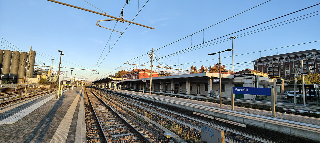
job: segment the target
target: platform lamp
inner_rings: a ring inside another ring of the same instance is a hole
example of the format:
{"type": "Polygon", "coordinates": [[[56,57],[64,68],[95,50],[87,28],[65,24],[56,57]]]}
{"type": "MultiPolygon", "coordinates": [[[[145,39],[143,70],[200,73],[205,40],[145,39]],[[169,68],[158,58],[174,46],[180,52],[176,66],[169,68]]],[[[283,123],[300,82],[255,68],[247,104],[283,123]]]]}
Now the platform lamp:
{"type": "MultiPolygon", "coordinates": [[[[61,97],[60,96],[59,92],[61,89],[60,88],[61,88],[60,85],[60,77],[59,79],[60,75],[60,71],[61,61],[61,57],[65,54],[61,53],[64,51],[58,50],[59,53],[60,51],[60,60],[59,65],[58,69],[59,67],[58,74],[58,81],[59,87],[58,86],[59,90],[58,88],[58,94],[57,98],[61,97]]],[[[62,95],[62,91],[61,90],[61,95],[62,95]]]]}
{"type": "Polygon", "coordinates": [[[221,53],[224,52],[228,51],[232,51],[232,49],[225,49],[227,50],[217,52],[217,53],[211,53],[207,55],[214,55],[218,53],[219,54],[219,92],[220,104],[220,108],[222,108],[222,104],[221,89],[221,53]]]}

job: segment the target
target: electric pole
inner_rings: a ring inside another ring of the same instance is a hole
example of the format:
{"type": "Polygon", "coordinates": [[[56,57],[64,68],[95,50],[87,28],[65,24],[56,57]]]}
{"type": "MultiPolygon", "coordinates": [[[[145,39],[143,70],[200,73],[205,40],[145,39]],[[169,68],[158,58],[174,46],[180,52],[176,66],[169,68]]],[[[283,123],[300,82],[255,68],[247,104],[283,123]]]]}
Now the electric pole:
{"type": "Polygon", "coordinates": [[[151,95],[152,81],[152,75],[153,71],[152,73],[153,61],[153,47],[150,55],[149,55],[151,59],[151,65],[150,78],[150,86],[149,95],[151,95]]]}

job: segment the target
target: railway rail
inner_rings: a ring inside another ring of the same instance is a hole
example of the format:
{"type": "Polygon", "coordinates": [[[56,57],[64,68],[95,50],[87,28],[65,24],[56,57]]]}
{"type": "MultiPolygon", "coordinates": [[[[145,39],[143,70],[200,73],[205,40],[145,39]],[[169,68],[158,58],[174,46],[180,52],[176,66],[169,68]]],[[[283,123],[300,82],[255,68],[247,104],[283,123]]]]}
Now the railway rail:
{"type": "Polygon", "coordinates": [[[143,129],[139,127],[137,122],[134,120],[130,120],[129,118],[125,118],[122,116],[115,110],[110,106],[107,104],[97,96],[96,97],[95,93],[90,91],[91,92],[87,92],[87,95],[90,106],[93,112],[97,122],[95,127],[99,130],[95,135],[92,135],[96,138],[99,138],[100,142],[141,142],[148,143],[152,142],[145,136],[151,135],[147,132],[143,132],[145,133],[139,132],[143,129]],[[101,135],[96,135],[99,134],[101,135]]]}
{"type": "Polygon", "coordinates": [[[89,98],[88,97],[88,93],[89,92],[85,91],[85,114],[86,132],[86,142],[90,143],[101,142],[107,142],[107,139],[105,135],[102,130],[101,125],[95,111],[89,98]]]}
{"type": "Polygon", "coordinates": [[[16,95],[18,96],[14,97],[11,97],[11,99],[0,102],[0,109],[1,109],[5,108],[15,103],[19,103],[25,101],[29,99],[32,99],[37,96],[47,94],[53,92],[51,91],[37,91],[37,92],[30,94],[24,95],[20,93],[16,95]]]}
{"type": "MultiPolygon", "coordinates": [[[[177,110],[177,108],[166,105],[161,105],[151,101],[151,102],[138,97],[127,95],[115,93],[111,95],[105,94],[108,99],[124,106],[129,106],[126,104],[130,104],[132,106],[140,106],[135,108],[139,108],[139,109],[143,108],[151,113],[155,113],[157,118],[163,115],[168,115],[165,117],[166,119],[175,118],[171,120],[180,120],[177,122],[183,122],[187,124],[191,123],[198,132],[198,131],[202,124],[206,124],[222,129],[226,131],[226,141],[241,141],[245,140],[249,142],[284,142],[296,140],[297,141],[308,141],[314,142],[304,138],[294,137],[296,136],[282,137],[287,135],[278,132],[261,129],[257,127],[249,126],[245,127],[245,128],[229,124],[218,120],[218,118],[211,119],[209,118],[197,115],[194,115],[194,113],[190,113],[186,114],[187,111],[179,112],[174,110],[177,110]]],[[[132,110],[138,110],[134,109],[132,110]]]]}
{"type": "MultiPolygon", "coordinates": [[[[236,129],[233,129],[214,123],[198,119],[195,118],[188,115],[184,115],[173,111],[168,110],[164,108],[140,101],[136,99],[131,99],[127,97],[123,97],[114,95],[115,96],[106,95],[106,98],[112,99],[113,102],[120,104],[124,106],[136,106],[131,109],[141,110],[141,109],[146,111],[144,112],[148,112],[153,115],[152,119],[160,121],[165,121],[171,124],[177,125],[187,131],[190,137],[184,137],[184,140],[189,141],[193,140],[198,141],[200,140],[200,136],[201,130],[202,125],[207,125],[216,127],[225,131],[226,131],[226,142],[234,142],[238,141],[253,142],[273,142],[271,141],[258,136],[253,136],[242,132],[236,129]]],[[[182,134],[180,133],[180,135],[184,135],[182,134]]]]}

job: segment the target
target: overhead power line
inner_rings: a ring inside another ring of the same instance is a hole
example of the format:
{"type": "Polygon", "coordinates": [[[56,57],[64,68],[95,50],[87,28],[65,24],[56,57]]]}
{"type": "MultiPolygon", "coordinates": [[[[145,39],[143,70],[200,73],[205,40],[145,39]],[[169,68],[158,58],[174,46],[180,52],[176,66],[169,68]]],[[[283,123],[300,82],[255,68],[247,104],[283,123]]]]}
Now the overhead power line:
{"type": "MultiPolygon", "coordinates": [[[[282,26],[288,24],[292,23],[309,18],[314,16],[318,16],[319,15],[319,11],[314,11],[316,12],[313,12],[296,17],[291,19],[285,20],[281,22],[277,23],[267,26],[253,30],[243,33],[236,35],[237,38],[245,37],[246,36],[260,32],[268,30],[282,26]]],[[[208,41],[204,43],[207,45],[199,44],[201,47],[196,47],[199,49],[206,47],[207,47],[220,43],[222,43],[229,40],[229,38],[226,38],[219,41],[215,41],[214,43],[208,41]]],[[[185,49],[179,52],[172,53],[172,54],[161,57],[161,59],[170,57],[181,54],[187,52],[191,51],[196,50],[195,48],[191,47],[190,46],[187,50],[185,49]]],[[[211,60],[202,60],[204,61],[200,61],[185,63],[186,64],[193,64],[203,62],[213,61],[211,60]]],[[[317,41],[313,41],[305,43],[295,44],[297,45],[301,45],[310,43],[319,42],[319,40],[317,41]]],[[[296,45],[289,45],[291,46],[285,46],[287,47],[294,46],[296,45]]],[[[150,63],[148,62],[150,61],[143,63],[144,64],[150,63]]],[[[280,48],[284,48],[285,47],[280,47],[280,48]]],[[[267,51],[269,50],[265,50],[263,51],[267,51]]],[[[240,55],[236,55],[234,56],[238,56],[240,55]]],[[[179,65],[183,65],[185,64],[181,64],[179,65]]],[[[227,36],[222,36],[225,37],[227,36]]],[[[274,49],[269,49],[272,50],[274,49]]],[[[251,52],[254,53],[256,52],[251,52]]],[[[229,57],[231,57],[230,55],[229,57]]],[[[225,56],[224,58],[226,58],[225,56]]],[[[157,58],[156,60],[158,60],[157,58]]],[[[215,58],[214,60],[216,60],[215,58]]],[[[173,64],[172,66],[174,66],[173,64]]]]}
{"type": "MultiPolygon", "coordinates": [[[[97,62],[94,67],[95,68],[98,64],[101,58],[104,53],[104,52],[108,45],[111,39],[112,35],[114,31],[112,31],[106,44],[103,49],[103,50],[100,55],[97,62]]],[[[114,30],[118,22],[117,20],[113,28],[114,30]]],[[[122,8],[123,10],[125,8],[126,4],[126,2],[122,8]]],[[[110,51],[110,44],[109,46],[109,53],[110,51]]],[[[122,14],[119,14],[119,18],[121,15],[122,14]]]]}
{"type": "MultiPolygon", "coordinates": [[[[204,44],[201,43],[197,45],[181,50],[174,53],[169,54],[160,58],[165,58],[170,57],[184,53],[192,51],[213,45],[224,42],[229,40],[229,37],[227,37],[233,35],[236,33],[247,30],[262,24],[267,23],[276,19],[278,19],[279,18],[275,18],[258,24],[253,26],[252,26],[239,30],[217,38],[204,42],[204,44]],[[218,40],[220,39],[220,41],[215,41],[218,40]],[[225,38],[223,39],[220,38],[225,38]]],[[[255,30],[241,34],[236,36],[238,38],[253,34],[264,31],[274,28],[278,27],[295,22],[318,15],[318,11],[317,11],[306,14],[305,14],[289,20],[285,20],[285,21],[268,26],[262,27],[264,28],[259,28],[256,30],[255,30]]]]}
{"type": "MultiPolygon", "coordinates": [[[[175,41],[163,46],[159,48],[155,49],[155,51],[159,50],[173,44],[187,38],[196,34],[204,31],[205,30],[210,28],[214,26],[224,22],[235,17],[251,10],[258,7],[271,1],[272,0],[268,0],[255,6],[245,10],[241,12],[229,17],[214,24],[202,29],[198,31],[188,35],[175,41]]],[[[126,62],[131,62],[131,61],[142,57],[147,55],[147,53],[142,55],[141,55],[137,57],[131,59],[126,62]]]]}
{"type": "MultiPolygon", "coordinates": [[[[305,42],[301,43],[295,44],[284,46],[273,48],[267,49],[256,51],[250,52],[239,54],[234,55],[235,57],[249,55],[258,53],[263,52],[275,50],[280,49],[287,48],[291,47],[304,45],[314,43],[320,42],[320,40],[316,40],[314,41],[305,42]]],[[[192,64],[204,62],[208,62],[211,61],[218,60],[218,58],[214,59],[211,59],[203,60],[192,62],[184,63],[179,65],[192,64]]],[[[221,58],[223,58],[224,59],[233,57],[231,56],[226,56],[221,58]]],[[[176,65],[171,65],[174,66],[176,65]]],[[[230,65],[232,65],[231,63],[230,65]]]]}
{"type": "MultiPolygon", "coordinates": [[[[128,28],[131,24],[130,22],[123,32],[118,38],[111,48],[110,48],[109,52],[108,52],[100,63],[99,63],[97,68],[99,68],[102,63],[109,54],[111,51],[115,46],[119,40],[128,28]]],[[[138,12],[135,16],[132,21],[134,21],[139,14],[149,1],[149,0],[146,1],[146,2],[138,12]]]]}
{"type": "MultiPolygon", "coordinates": [[[[313,5],[312,5],[290,13],[274,18],[248,27],[237,31],[235,31],[226,35],[201,43],[197,45],[193,46],[190,47],[162,57],[160,58],[166,58],[184,53],[192,51],[206,47],[210,46],[215,44],[222,43],[229,40],[229,36],[252,28],[269,22],[285,17],[293,14],[319,5],[320,3],[318,3],[313,5]],[[216,41],[216,40],[226,37],[228,37],[224,39],[219,41],[216,41]],[[216,42],[212,43],[214,41],[216,42]]],[[[245,33],[244,35],[236,36],[237,38],[242,37],[253,34],[258,32],[267,30],[273,28],[277,27],[294,22],[299,21],[304,19],[310,17],[317,16],[318,11],[310,13],[306,15],[295,17],[294,20],[291,19],[283,22],[282,24],[278,25],[274,24],[274,26],[269,26],[262,28],[258,31],[251,31],[251,33],[245,33]],[[309,17],[308,15],[310,15],[309,17]],[[305,18],[303,18],[304,16],[305,18]],[[303,19],[301,19],[302,17],[303,19]]],[[[147,64],[149,62],[147,62],[143,64],[147,64]]],[[[173,43],[168,44],[169,45],[173,43]]],[[[278,22],[277,24],[279,24],[278,22]]],[[[140,57],[142,57],[141,55],[140,57]]]]}

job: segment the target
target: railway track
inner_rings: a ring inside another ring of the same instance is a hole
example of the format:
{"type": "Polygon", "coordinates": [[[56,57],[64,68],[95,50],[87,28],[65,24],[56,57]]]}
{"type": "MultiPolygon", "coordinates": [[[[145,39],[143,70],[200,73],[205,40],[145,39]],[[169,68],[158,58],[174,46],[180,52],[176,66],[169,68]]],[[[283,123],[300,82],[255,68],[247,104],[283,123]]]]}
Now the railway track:
{"type": "Polygon", "coordinates": [[[132,106],[139,106],[137,108],[146,110],[151,112],[157,114],[157,119],[159,116],[168,115],[164,118],[168,119],[173,118],[172,120],[177,120],[180,122],[187,124],[192,124],[189,126],[195,126],[192,128],[196,129],[196,132],[200,132],[199,130],[203,124],[210,125],[221,129],[225,131],[226,141],[235,142],[235,141],[258,142],[286,142],[295,140],[298,141],[307,141],[307,140],[291,136],[290,135],[290,139],[286,137],[284,138],[283,134],[275,132],[261,130],[260,128],[250,127],[245,128],[232,125],[218,121],[214,119],[211,119],[195,115],[190,114],[186,114],[187,111],[180,112],[171,109],[165,105],[161,105],[148,101],[144,101],[141,99],[137,99],[132,96],[124,95],[113,94],[105,97],[108,98],[112,101],[116,102],[124,106],[129,106],[125,104],[129,104],[132,106]]]}
{"type": "Polygon", "coordinates": [[[36,93],[30,94],[23,96],[22,95],[20,92],[19,96],[13,98],[8,100],[6,100],[0,103],[0,109],[2,109],[14,104],[17,103],[23,102],[29,99],[33,99],[33,98],[38,96],[41,95],[47,94],[53,92],[51,91],[37,91],[36,93]]]}
{"type": "MultiPolygon", "coordinates": [[[[105,97],[113,100],[112,101],[116,102],[123,105],[128,106],[127,104],[130,104],[132,106],[136,106],[130,109],[132,109],[139,108],[135,110],[144,110],[148,112],[153,115],[152,119],[160,121],[164,121],[165,120],[170,124],[178,125],[180,127],[187,131],[189,137],[182,137],[187,141],[199,141],[200,139],[201,129],[202,125],[207,125],[216,127],[225,131],[226,131],[226,142],[239,142],[243,141],[248,142],[270,142],[272,141],[266,139],[262,139],[262,138],[249,135],[235,129],[228,128],[211,122],[205,121],[186,115],[181,114],[173,111],[168,110],[164,108],[140,101],[135,99],[131,99],[126,97],[116,96],[117,95],[111,96],[106,95],[108,96],[105,97]]],[[[183,135],[183,133],[180,133],[176,131],[178,135],[183,135]]]]}
{"type": "MultiPolygon", "coordinates": [[[[89,105],[93,112],[95,119],[93,126],[96,130],[92,129],[91,135],[92,141],[107,142],[142,142],[147,143],[152,142],[147,138],[151,136],[149,132],[145,131],[140,125],[138,121],[134,119],[120,115],[118,111],[114,109],[102,100],[93,92],[89,91],[87,94],[89,105]]],[[[87,137],[88,140],[88,134],[87,137]]]]}
{"type": "Polygon", "coordinates": [[[107,142],[107,140],[105,136],[102,131],[100,124],[90,100],[88,97],[88,94],[86,90],[85,93],[85,114],[86,132],[86,142],[91,143],[102,142],[107,142]]]}

